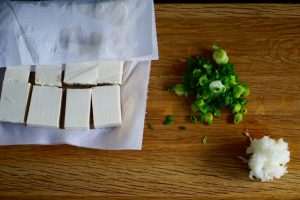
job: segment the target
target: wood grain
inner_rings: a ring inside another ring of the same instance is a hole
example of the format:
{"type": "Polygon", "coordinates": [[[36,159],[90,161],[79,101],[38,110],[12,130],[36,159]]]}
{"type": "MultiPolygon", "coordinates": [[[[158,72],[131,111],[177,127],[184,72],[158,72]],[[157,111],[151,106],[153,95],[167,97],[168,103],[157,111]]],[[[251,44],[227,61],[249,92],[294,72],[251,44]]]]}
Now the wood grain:
{"type": "Polygon", "coordinates": [[[196,199],[205,198],[214,199],[219,198],[226,199],[249,198],[300,199],[300,193],[300,89],[300,5],[242,4],[231,5],[223,4],[218,5],[192,4],[183,5],[177,4],[158,4],[156,8],[157,28],[160,59],[152,63],[146,121],[152,123],[156,130],[150,130],[145,126],[143,151],[99,151],[62,145],[58,146],[14,146],[0,147],[0,199],[150,199],[196,199]],[[249,114],[243,124],[235,125],[227,122],[229,117],[226,113],[211,126],[190,124],[186,118],[189,114],[189,107],[185,99],[169,94],[164,90],[169,86],[178,82],[185,68],[185,61],[187,57],[201,53],[208,55],[212,43],[217,43],[227,51],[232,62],[236,63],[236,68],[241,80],[249,83],[252,91],[248,106],[249,114]],[[291,155],[291,161],[288,165],[289,173],[280,180],[263,183],[249,180],[247,166],[236,157],[243,154],[248,140],[241,134],[246,127],[251,134],[258,137],[265,133],[277,138],[283,137],[289,144],[291,155]],[[162,122],[169,113],[175,117],[175,124],[165,127],[162,122]],[[205,135],[208,139],[206,146],[200,142],[205,135]],[[187,130],[178,130],[181,125],[187,126],[187,130]]]}

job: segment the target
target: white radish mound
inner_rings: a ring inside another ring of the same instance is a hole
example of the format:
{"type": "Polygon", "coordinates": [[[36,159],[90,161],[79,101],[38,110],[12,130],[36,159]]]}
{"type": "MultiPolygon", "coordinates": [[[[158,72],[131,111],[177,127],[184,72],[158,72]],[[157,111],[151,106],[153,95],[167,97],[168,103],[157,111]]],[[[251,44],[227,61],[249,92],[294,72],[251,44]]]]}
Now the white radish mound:
{"type": "Polygon", "coordinates": [[[274,178],[278,179],[286,173],[288,173],[286,163],[290,161],[290,153],[288,149],[288,143],[284,142],[282,138],[276,141],[268,136],[264,136],[263,138],[259,139],[255,139],[251,141],[251,145],[246,149],[246,154],[252,154],[248,160],[248,164],[250,171],[249,176],[252,180],[254,176],[262,181],[266,181],[273,180],[274,178]]]}

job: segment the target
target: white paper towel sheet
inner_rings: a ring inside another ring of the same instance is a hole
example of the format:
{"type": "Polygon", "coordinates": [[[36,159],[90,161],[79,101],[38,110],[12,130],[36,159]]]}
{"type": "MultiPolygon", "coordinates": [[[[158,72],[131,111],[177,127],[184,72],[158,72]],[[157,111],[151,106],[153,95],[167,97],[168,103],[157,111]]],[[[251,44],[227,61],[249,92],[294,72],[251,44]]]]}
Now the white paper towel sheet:
{"type": "MultiPolygon", "coordinates": [[[[8,2],[0,3],[0,67],[19,65],[38,65],[63,64],[71,62],[78,62],[96,60],[125,60],[123,79],[121,87],[122,121],[122,126],[114,128],[100,129],[94,129],[85,131],[30,127],[20,124],[0,123],[0,145],[31,144],[69,144],[89,148],[114,150],[127,149],[134,149],[138,150],[142,148],[142,143],[148,84],[151,60],[158,59],[158,54],[153,4],[153,0],[124,0],[104,1],[74,1],[8,2]]],[[[4,70],[0,70],[3,76],[4,70]]]]}
{"type": "Polygon", "coordinates": [[[105,0],[99,1],[93,0],[77,1],[62,1],[12,2],[8,1],[0,2],[0,67],[20,65],[40,65],[61,64],[75,62],[94,60],[152,60],[158,58],[153,2],[152,0],[105,0]]]}
{"type": "Polygon", "coordinates": [[[141,61],[137,62],[133,61],[131,62],[126,62],[124,67],[123,82],[121,87],[122,121],[122,126],[114,128],[100,129],[96,129],[84,131],[76,130],[70,130],[51,128],[46,128],[30,127],[21,124],[7,123],[0,123],[0,145],[27,144],[69,144],[84,147],[99,149],[108,149],[112,150],[129,149],[133,149],[137,150],[141,149],[142,145],[147,92],[148,83],[150,68],[150,61],[141,61]]]}

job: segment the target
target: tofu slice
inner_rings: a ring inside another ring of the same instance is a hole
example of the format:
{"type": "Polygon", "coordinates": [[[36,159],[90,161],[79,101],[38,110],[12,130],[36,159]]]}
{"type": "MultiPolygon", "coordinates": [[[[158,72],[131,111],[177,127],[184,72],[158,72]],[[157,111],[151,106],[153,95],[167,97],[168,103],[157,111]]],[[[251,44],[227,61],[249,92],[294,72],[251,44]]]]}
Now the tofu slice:
{"type": "Polygon", "coordinates": [[[102,84],[106,83],[111,84],[122,84],[123,66],[124,62],[122,61],[99,61],[97,69],[97,84],[102,84]]]}
{"type": "Polygon", "coordinates": [[[30,66],[26,65],[22,66],[17,66],[7,67],[5,71],[4,81],[13,81],[24,82],[28,82],[29,80],[30,70],[30,66]]]}
{"type": "Polygon", "coordinates": [[[28,96],[29,96],[31,84],[29,83],[18,82],[4,81],[3,83],[1,96],[0,103],[0,121],[6,122],[19,123],[23,123],[25,122],[25,118],[27,106],[28,96]]]}
{"type": "Polygon", "coordinates": [[[52,87],[34,86],[33,89],[31,99],[28,116],[27,121],[27,125],[33,126],[46,127],[52,127],[59,128],[59,123],[61,106],[62,90],[61,88],[52,87]]]}
{"type": "Polygon", "coordinates": [[[92,61],[88,61],[90,62],[86,62],[74,63],[66,64],[65,72],[64,77],[64,83],[70,85],[96,85],[97,73],[97,64],[99,63],[92,61]]]}
{"type": "Polygon", "coordinates": [[[46,86],[54,86],[61,87],[62,85],[62,65],[37,65],[35,71],[35,83],[39,85],[46,86]]]}
{"type": "Polygon", "coordinates": [[[102,86],[93,88],[92,95],[93,118],[95,128],[102,128],[113,127],[121,125],[122,122],[121,115],[120,90],[120,86],[118,85],[115,85],[111,86],[102,86]]]}
{"type": "Polygon", "coordinates": [[[66,99],[66,108],[65,113],[64,128],[67,129],[89,129],[90,125],[90,115],[91,101],[91,97],[92,89],[69,89],[67,90],[66,99]]]}

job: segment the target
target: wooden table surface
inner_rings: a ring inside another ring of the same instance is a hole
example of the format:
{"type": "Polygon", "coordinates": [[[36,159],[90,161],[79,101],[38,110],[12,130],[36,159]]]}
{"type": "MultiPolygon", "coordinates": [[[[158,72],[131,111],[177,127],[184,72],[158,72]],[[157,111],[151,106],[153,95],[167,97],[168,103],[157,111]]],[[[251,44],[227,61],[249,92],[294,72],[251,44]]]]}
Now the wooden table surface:
{"type": "Polygon", "coordinates": [[[255,198],[300,198],[300,63],[300,5],[249,5],[243,4],[229,5],[223,4],[217,5],[193,4],[179,5],[157,4],[156,9],[157,28],[160,59],[152,64],[146,120],[154,125],[155,130],[149,130],[145,125],[143,151],[100,151],[62,145],[58,146],[16,146],[0,147],[0,199],[87,199],[102,198],[137,199],[164,198],[177,199],[222,198],[229,199],[242,198],[246,199],[255,198]],[[231,61],[236,64],[236,70],[241,80],[250,84],[251,90],[248,107],[249,113],[243,123],[237,126],[227,122],[229,115],[225,113],[221,119],[216,119],[213,126],[190,124],[186,117],[190,114],[187,100],[168,93],[165,89],[172,84],[179,82],[185,67],[185,61],[189,56],[208,52],[213,43],[218,44],[228,52],[231,61]],[[250,180],[248,176],[248,168],[236,157],[243,154],[247,144],[247,138],[241,134],[246,127],[253,136],[269,134],[276,138],[283,137],[289,144],[292,159],[288,165],[289,172],[282,179],[264,183],[250,180]],[[161,123],[169,113],[175,117],[174,125],[165,126],[161,123]],[[200,142],[205,135],[208,139],[206,146],[200,142]],[[188,128],[184,131],[177,128],[182,125],[188,128]]]}

